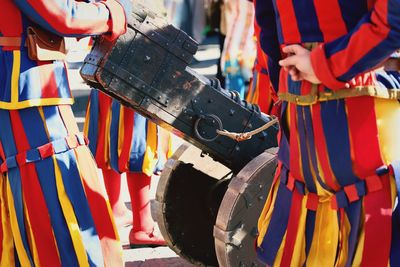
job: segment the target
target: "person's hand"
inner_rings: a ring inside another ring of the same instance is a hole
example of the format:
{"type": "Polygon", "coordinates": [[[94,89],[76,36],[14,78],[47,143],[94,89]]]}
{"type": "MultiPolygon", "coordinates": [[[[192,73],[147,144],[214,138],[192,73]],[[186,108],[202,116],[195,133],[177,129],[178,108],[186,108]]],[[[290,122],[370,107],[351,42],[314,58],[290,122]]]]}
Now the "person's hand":
{"type": "Polygon", "coordinates": [[[317,77],[314,72],[311,62],[310,51],[306,49],[299,45],[288,45],[281,50],[289,56],[284,59],[279,61],[279,64],[287,70],[291,76],[292,80],[297,81],[306,80],[312,83],[317,84],[322,83],[317,77]]]}

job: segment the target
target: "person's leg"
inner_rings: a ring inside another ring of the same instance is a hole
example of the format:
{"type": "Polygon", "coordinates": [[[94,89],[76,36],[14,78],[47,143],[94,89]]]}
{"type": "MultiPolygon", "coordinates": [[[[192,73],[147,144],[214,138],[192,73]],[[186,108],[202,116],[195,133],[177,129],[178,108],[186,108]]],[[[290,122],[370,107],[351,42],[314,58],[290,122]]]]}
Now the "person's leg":
{"type": "Polygon", "coordinates": [[[155,231],[155,223],[151,215],[150,202],[150,195],[149,193],[150,189],[151,177],[142,173],[135,173],[131,172],[127,174],[127,181],[132,204],[133,220],[133,227],[129,235],[129,239],[131,246],[138,245],[164,245],[166,244],[164,240],[160,234],[155,231]]]}
{"type": "Polygon", "coordinates": [[[125,205],[122,199],[121,192],[121,174],[111,169],[103,169],[102,172],[105,186],[113,214],[117,226],[123,226],[132,224],[133,220],[132,213],[125,205]]]}

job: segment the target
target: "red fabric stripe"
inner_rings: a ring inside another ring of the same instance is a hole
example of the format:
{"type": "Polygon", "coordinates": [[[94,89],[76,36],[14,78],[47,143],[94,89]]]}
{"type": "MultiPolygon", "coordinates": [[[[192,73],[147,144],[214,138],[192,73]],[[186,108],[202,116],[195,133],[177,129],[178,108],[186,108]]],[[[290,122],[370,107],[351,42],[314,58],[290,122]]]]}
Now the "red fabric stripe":
{"type": "Polygon", "coordinates": [[[342,16],[340,6],[337,0],[335,1],[328,1],[314,0],[314,4],[320,28],[323,34],[325,41],[331,41],[347,33],[347,28],[342,16]]]}
{"type": "Polygon", "coordinates": [[[312,106],[312,118],[315,140],[315,144],[318,157],[324,176],[325,181],[328,186],[336,191],[338,191],[340,188],[335,179],[329,162],[328,155],[324,133],[323,131],[321,115],[320,104],[312,106]]]}
{"type": "Polygon", "coordinates": [[[370,97],[358,97],[356,98],[347,98],[346,101],[347,115],[352,148],[352,152],[354,159],[354,167],[356,175],[364,178],[373,174],[374,174],[376,168],[384,164],[380,155],[380,150],[378,138],[377,120],[375,110],[374,98],[370,97]]]}
{"type": "MultiPolygon", "coordinates": [[[[34,238],[38,253],[40,264],[44,266],[61,266],[56,245],[48,212],[36,171],[34,163],[29,163],[20,168],[20,172],[21,178],[23,195],[31,225],[34,238]]],[[[13,123],[12,127],[14,133],[18,133],[18,137],[15,138],[16,146],[18,151],[25,151],[30,149],[30,148],[18,111],[10,111],[10,116],[13,123]]]]}
{"type": "MultiPolygon", "coordinates": [[[[342,75],[348,71],[348,70],[371,50],[377,46],[386,38],[389,33],[390,28],[377,25],[372,29],[370,24],[366,24],[361,26],[358,31],[353,34],[346,48],[332,55],[330,59],[333,73],[338,77],[342,75]],[[380,32],[372,36],[375,38],[369,38],[367,44],[365,41],[365,36],[370,35],[372,31],[377,31],[380,32]]],[[[387,16],[387,10],[381,10],[380,15],[383,17],[376,18],[376,14],[373,14],[372,21],[379,22],[387,16]]],[[[387,4],[385,7],[387,8],[387,4]]]]}
{"type": "MultiPolygon", "coordinates": [[[[17,7],[15,5],[12,1],[6,1],[2,0],[1,2],[0,0],[0,9],[4,15],[0,17],[0,32],[1,32],[3,36],[9,36],[14,37],[21,36],[23,30],[21,14],[17,7]]],[[[5,51],[7,50],[11,50],[16,48],[14,47],[4,47],[1,49],[5,51]]]]}
{"type": "Polygon", "coordinates": [[[55,76],[54,69],[54,65],[53,63],[45,62],[40,62],[38,61],[37,63],[39,67],[39,71],[42,90],[42,97],[45,98],[50,98],[59,97],[59,95],[55,76]]]}
{"type": "Polygon", "coordinates": [[[300,89],[301,95],[307,95],[311,94],[312,84],[309,82],[306,81],[301,83],[301,87],[300,89]]]}
{"type": "Polygon", "coordinates": [[[282,257],[281,265],[279,266],[283,267],[287,266],[291,266],[291,262],[297,235],[301,208],[301,203],[303,196],[294,189],[293,193],[291,209],[289,218],[288,223],[289,221],[286,236],[284,249],[282,257]]]}
{"type": "MultiPolygon", "coordinates": [[[[99,92],[98,97],[99,103],[99,107],[98,130],[98,136],[96,153],[95,158],[98,165],[101,168],[107,169],[108,168],[107,163],[107,161],[105,157],[106,149],[106,135],[110,134],[106,131],[107,118],[111,108],[112,99],[103,93],[99,92]]],[[[109,158],[109,155],[107,155],[107,158],[109,158]]]]}
{"type": "MultiPolygon", "coordinates": [[[[377,122],[373,97],[358,97],[346,99],[347,114],[352,148],[352,153],[355,173],[363,179],[374,174],[375,169],[384,164],[381,157],[378,136],[377,122]]],[[[364,247],[361,266],[386,266],[389,258],[391,243],[391,216],[392,212],[390,183],[387,176],[382,178],[383,189],[372,193],[370,189],[364,200],[365,214],[365,234],[364,247]]]]}
{"type": "Polygon", "coordinates": [[[124,125],[124,136],[123,140],[124,144],[122,148],[121,155],[120,154],[119,159],[118,166],[120,171],[128,171],[128,161],[130,157],[130,155],[132,140],[134,128],[134,112],[132,109],[121,107],[123,109],[124,119],[123,123],[124,125]]]}
{"type": "Polygon", "coordinates": [[[97,15],[98,8],[104,4],[100,3],[76,3],[78,10],[86,9],[86,17],[72,18],[67,12],[67,10],[61,8],[57,0],[26,0],[29,5],[44,18],[44,20],[63,35],[71,35],[103,33],[107,32],[112,24],[111,19],[103,20],[97,19],[90,14],[97,15]]]}
{"type": "Polygon", "coordinates": [[[280,18],[281,25],[282,29],[282,33],[284,41],[283,43],[287,44],[292,43],[301,43],[301,38],[299,30],[297,24],[296,17],[292,1],[284,0],[276,0],[276,3],[280,18]]]}
{"type": "Polygon", "coordinates": [[[290,171],[293,176],[297,179],[298,179],[303,176],[302,175],[300,166],[301,162],[301,159],[299,151],[299,142],[298,131],[297,118],[296,105],[289,103],[290,121],[290,171]]]}
{"type": "Polygon", "coordinates": [[[387,176],[382,178],[383,190],[369,193],[367,195],[364,199],[365,215],[365,234],[364,247],[361,266],[387,266],[389,261],[390,253],[392,230],[392,210],[391,193],[389,177],[387,176]]]}

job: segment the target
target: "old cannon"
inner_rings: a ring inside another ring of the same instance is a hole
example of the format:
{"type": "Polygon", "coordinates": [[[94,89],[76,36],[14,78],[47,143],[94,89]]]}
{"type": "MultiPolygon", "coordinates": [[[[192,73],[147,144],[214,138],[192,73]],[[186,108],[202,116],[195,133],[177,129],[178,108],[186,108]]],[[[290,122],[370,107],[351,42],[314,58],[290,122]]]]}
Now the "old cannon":
{"type": "Polygon", "coordinates": [[[170,130],[190,143],[181,146],[167,163],[161,176],[156,195],[156,215],[160,228],[170,247],[179,255],[200,266],[259,266],[253,246],[257,235],[257,221],[272,182],[276,166],[277,143],[276,138],[278,128],[271,117],[261,113],[257,106],[247,103],[239,98],[238,94],[221,88],[218,81],[211,80],[196,73],[188,67],[199,45],[185,33],[168,24],[164,18],[144,7],[136,5],[136,9],[128,20],[128,31],[113,42],[101,36],[97,39],[81,70],[81,75],[88,84],[110,95],[165,128],[170,130]],[[259,129],[251,139],[239,142],[222,135],[224,129],[241,134],[259,129]]]}

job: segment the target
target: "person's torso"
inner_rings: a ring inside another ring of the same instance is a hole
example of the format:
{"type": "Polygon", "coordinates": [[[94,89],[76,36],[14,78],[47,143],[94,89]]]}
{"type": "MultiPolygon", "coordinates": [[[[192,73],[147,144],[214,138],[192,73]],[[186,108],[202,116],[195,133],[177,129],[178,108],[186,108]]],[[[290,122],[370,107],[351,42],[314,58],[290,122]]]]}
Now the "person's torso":
{"type": "Polygon", "coordinates": [[[28,58],[28,50],[25,45],[27,28],[31,26],[36,26],[30,19],[21,12],[12,0],[2,0],[0,3],[0,9],[3,13],[0,17],[0,37],[21,37],[21,42],[19,46],[0,46],[0,109],[19,109],[34,106],[65,104],[72,104],[72,98],[68,81],[66,65],[63,61],[34,61],[28,58]]]}

